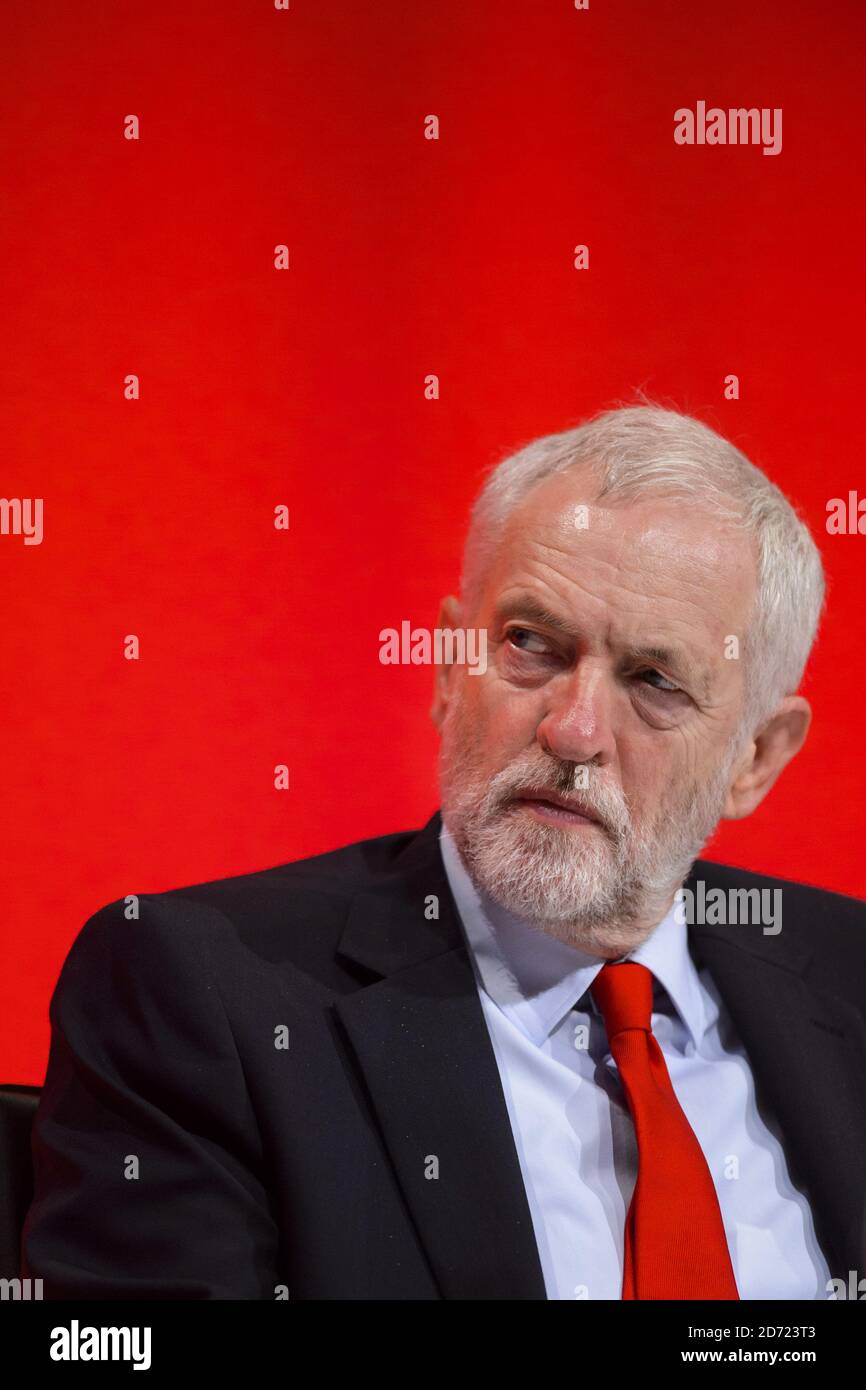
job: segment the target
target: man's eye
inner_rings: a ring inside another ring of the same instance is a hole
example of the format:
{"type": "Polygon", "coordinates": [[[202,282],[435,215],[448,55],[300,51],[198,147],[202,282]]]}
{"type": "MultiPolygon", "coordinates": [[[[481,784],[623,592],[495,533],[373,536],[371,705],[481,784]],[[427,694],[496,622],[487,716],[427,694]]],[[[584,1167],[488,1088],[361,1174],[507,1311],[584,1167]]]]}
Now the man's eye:
{"type": "Polygon", "coordinates": [[[653,688],[666,692],[675,692],[681,690],[681,687],[670,681],[659,672],[651,668],[638,673],[641,680],[651,684],[653,688]],[[654,684],[655,680],[660,684],[654,684]],[[652,681],[648,678],[654,678],[652,681]]]}
{"type": "Polygon", "coordinates": [[[509,641],[520,650],[529,652],[533,654],[545,654],[550,650],[538,634],[526,629],[515,628],[509,630],[506,634],[509,641]]]}

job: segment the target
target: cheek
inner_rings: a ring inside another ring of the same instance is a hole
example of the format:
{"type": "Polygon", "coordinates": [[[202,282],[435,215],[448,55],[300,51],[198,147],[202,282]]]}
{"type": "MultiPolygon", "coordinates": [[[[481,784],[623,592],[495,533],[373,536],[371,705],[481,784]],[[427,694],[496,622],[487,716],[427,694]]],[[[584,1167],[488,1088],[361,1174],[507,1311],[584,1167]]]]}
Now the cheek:
{"type": "Polygon", "coordinates": [[[672,738],[661,747],[657,737],[650,748],[641,741],[622,740],[619,745],[620,771],[623,789],[633,813],[642,820],[647,816],[653,817],[662,805],[669,801],[673,788],[681,782],[685,774],[685,758],[687,750],[681,740],[672,738]]]}
{"type": "Polygon", "coordinates": [[[521,751],[535,742],[537,728],[543,713],[538,702],[529,691],[517,692],[494,680],[479,691],[472,717],[477,720],[478,735],[487,741],[489,755],[501,764],[513,754],[521,751]]]}
{"type": "Polygon", "coordinates": [[[538,720],[531,699],[514,697],[514,692],[503,689],[501,684],[491,679],[491,671],[480,677],[464,675],[453,706],[447,740],[459,753],[465,764],[472,764],[481,777],[492,777],[535,744],[538,720]]]}

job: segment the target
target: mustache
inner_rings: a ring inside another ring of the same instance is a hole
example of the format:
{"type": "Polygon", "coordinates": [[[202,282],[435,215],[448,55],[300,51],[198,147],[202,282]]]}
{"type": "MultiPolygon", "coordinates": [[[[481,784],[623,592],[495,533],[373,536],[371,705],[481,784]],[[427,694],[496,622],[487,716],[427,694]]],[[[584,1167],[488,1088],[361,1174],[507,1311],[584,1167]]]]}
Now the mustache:
{"type": "Polygon", "coordinates": [[[490,782],[488,792],[489,809],[494,814],[503,811],[516,797],[528,794],[542,795],[546,793],[564,797],[573,797],[597,818],[601,827],[614,837],[619,837],[630,828],[631,822],[627,801],[621,789],[608,781],[591,765],[558,762],[555,767],[532,765],[512,765],[500,771],[490,782]]]}

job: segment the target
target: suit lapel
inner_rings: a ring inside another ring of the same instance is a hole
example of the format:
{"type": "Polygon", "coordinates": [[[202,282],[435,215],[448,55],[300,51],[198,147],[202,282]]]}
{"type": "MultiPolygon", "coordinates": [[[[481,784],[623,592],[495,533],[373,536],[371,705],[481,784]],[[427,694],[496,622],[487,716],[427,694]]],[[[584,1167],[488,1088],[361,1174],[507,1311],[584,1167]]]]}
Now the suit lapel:
{"type": "MultiPolygon", "coordinates": [[[[376,890],[357,895],[341,939],[339,955],[380,977],[334,1005],[361,1070],[402,1191],[444,1298],[545,1299],[546,1293],[532,1222],[498,1069],[438,846],[439,812],[401,854],[376,890]],[[430,915],[432,898],[438,905],[438,917],[430,915]]],[[[697,964],[707,967],[730,1014],[754,1074],[758,1097],[779,1120],[792,1179],[805,1190],[815,1216],[816,1232],[834,1277],[847,1281],[849,1270],[866,1271],[864,1242],[866,1122],[866,1026],[852,1003],[818,989],[807,976],[811,952],[801,936],[764,937],[759,927],[690,927],[690,947],[697,964]]],[[[717,866],[698,860],[688,882],[700,876],[713,887],[717,866]]]]}
{"type": "MultiPolygon", "coordinates": [[[[781,936],[763,936],[760,927],[691,927],[690,946],[697,963],[707,967],[731,1016],[755,1077],[757,1096],[776,1117],[783,1133],[786,1159],[792,1180],[805,1191],[815,1217],[816,1233],[834,1277],[848,1281],[849,1270],[866,1271],[866,1178],[862,1156],[866,1151],[866,1033],[861,1013],[846,1000],[819,990],[809,980],[808,967],[812,952],[803,937],[783,943],[781,936]]],[[[694,871],[713,883],[713,864],[700,860],[694,871]]]]}
{"type": "Polygon", "coordinates": [[[532,1222],[497,1065],[438,848],[438,813],[407,851],[386,887],[357,897],[339,945],[340,955],[385,976],[334,1004],[361,1069],[401,1188],[443,1296],[448,1299],[546,1299],[546,1293],[532,1222]],[[438,900],[439,920],[429,920],[431,894],[438,900]]]}

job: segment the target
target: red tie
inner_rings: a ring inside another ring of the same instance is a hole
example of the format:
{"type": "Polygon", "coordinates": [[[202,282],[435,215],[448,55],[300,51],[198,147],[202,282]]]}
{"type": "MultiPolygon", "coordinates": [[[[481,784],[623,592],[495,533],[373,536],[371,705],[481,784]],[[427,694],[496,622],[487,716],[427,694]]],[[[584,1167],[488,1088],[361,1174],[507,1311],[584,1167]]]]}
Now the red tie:
{"type": "Polygon", "coordinates": [[[739,1298],[716,1191],[703,1152],[674,1093],[662,1052],[651,1030],[653,976],[648,968],[634,961],[603,966],[590,990],[604,1017],[612,1056],[615,1060],[635,1126],[639,1155],[638,1175],[625,1226],[622,1299],[689,1300],[694,1299],[735,1300],[739,1298]]]}

